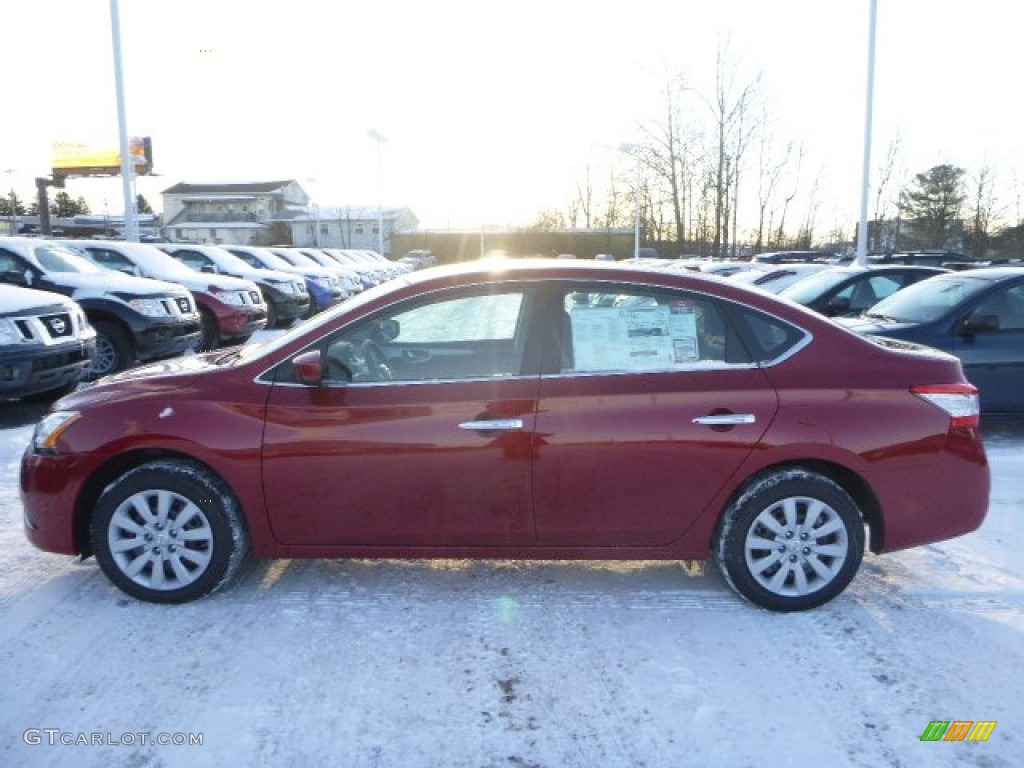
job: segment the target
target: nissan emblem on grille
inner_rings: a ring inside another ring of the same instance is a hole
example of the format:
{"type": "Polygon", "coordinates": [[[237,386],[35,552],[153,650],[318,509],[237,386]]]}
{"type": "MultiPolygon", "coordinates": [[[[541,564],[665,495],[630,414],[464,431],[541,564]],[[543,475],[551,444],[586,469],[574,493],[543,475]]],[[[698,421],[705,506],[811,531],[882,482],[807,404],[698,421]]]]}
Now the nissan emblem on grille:
{"type": "Polygon", "coordinates": [[[68,332],[69,324],[62,316],[51,316],[45,319],[52,336],[63,336],[68,332]]]}
{"type": "Polygon", "coordinates": [[[183,297],[179,297],[177,301],[179,308],[182,313],[188,313],[190,310],[188,299],[183,297]]]}

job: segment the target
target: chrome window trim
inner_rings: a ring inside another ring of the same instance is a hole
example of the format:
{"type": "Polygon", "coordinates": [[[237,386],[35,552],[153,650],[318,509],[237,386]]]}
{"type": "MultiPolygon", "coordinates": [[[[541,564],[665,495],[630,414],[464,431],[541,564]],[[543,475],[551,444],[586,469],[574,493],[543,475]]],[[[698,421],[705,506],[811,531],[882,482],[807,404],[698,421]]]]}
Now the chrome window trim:
{"type": "MultiPolygon", "coordinates": [[[[587,277],[571,278],[541,278],[526,276],[500,283],[513,289],[515,285],[549,284],[554,282],[569,283],[605,284],[672,291],[682,291],[718,302],[728,303],[740,309],[749,309],[799,331],[803,337],[778,356],[764,361],[716,366],[688,366],[684,364],[677,368],[638,371],[622,370],[617,371],[565,372],[546,374],[464,378],[452,379],[408,380],[374,382],[351,382],[319,385],[333,387],[353,387],[470,382],[502,380],[527,380],[537,378],[556,378],[592,376],[686,373],[709,371],[766,369],[782,364],[812,343],[814,335],[803,327],[770,312],[732,298],[721,296],[696,288],[663,285],[656,283],[639,283],[632,280],[587,277]]],[[[378,314],[411,298],[416,300],[451,291],[458,291],[495,285],[494,281],[481,280],[461,285],[441,287],[410,297],[393,300],[371,313],[378,314]]],[[[273,369],[282,364],[283,360],[264,369],[252,379],[255,384],[311,388],[313,386],[294,382],[274,382],[265,378],[273,369]]],[[[297,356],[307,351],[317,343],[318,338],[291,356],[297,356]]],[[[325,326],[329,318],[323,317],[321,324],[325,326]]],[[[333,330],[339,332],[345,325],[333,330]]],[[[355,321],[364,319],[366,314],[355,321]]],[[[337,304],[338,309],[345,304],[337,304]]]]}

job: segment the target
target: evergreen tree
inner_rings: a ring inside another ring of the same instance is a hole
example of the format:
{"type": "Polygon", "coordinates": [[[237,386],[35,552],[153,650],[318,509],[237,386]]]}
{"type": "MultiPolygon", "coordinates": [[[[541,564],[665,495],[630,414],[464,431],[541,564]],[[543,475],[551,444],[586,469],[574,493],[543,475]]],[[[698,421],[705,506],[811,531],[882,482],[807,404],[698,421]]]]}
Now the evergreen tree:
{"type": "Polygon", "coordinates": [[[153,214],[154,212],[147,200],[142,194],[138,194],[136,202],[137,212],[140,214],[153,214]]]}
{"type": "Polygon", "coordinates": [[[944,248],[950,245],[951,237],[957,233],[961,225],[961,215],[966,196],[964,189],[964,169],[951,165],[938,165],[924,173],[917,174],[913,182],[904,190],[899,204],[901,215],[912,223],[920,246],[926,248],[944,248]]]}

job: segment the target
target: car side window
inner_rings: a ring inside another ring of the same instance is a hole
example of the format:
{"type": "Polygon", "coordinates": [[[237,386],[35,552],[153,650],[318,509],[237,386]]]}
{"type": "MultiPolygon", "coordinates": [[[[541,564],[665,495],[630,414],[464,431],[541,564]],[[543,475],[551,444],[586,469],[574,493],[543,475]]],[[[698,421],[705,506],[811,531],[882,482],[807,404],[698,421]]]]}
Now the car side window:
{"type": "Polygon", "coordinates": [[[5,249],[0,249],[0,272],[21,272],[25,267],[24,262],[16,255],[5,249]]]}
{"type": "Polygon", "coordinates": [[[769,363],[785,356],[798,346],[801,342],[808,338],[806,332],[783,321],[749,308],[742,308],[737,311],[738,320],[745,338],[748,342],[754,361],[761,363],[769,363]]]}
{"type": "Polygon", "coordinates": [[[344,329],[328,338],[323,345],[325,383],[406,382],[492,378],[520,375],[524,352],[525,316],[530,303],[527,292],[515,290],[510,292],[448,295],[393,308],[344,329]]]}
{"type": "Polygon", "coordinates": [[[998,320],[997,330],[1024,330],[1024,286],[1017,285],[997,292],[980,303],[972,314],[975,317],[988,315],[995,316],[998,320]]]}
{"type": "Polygon", "coordinates": [[[206,266],[212,263],[210,259],[199,252],[187,250],[175,252],[174,256],[187,266],[195,270],[200,271],[206,266]]]}
{"type": "Polygon", "coordinates": [[[232,250],[230,252],[250,266],[258,268],[262,266],[258,259],[248,252],[232,250]]]}
{"type": "Polygon", "coordinates": [[[551,323],[553,336],[558,337],[549,342],[561,350],[560,371],[577,373],[669,371],[749,362],[749,356],[727,321],[718,302],[701,295],[631,286],[605,288],[595,291],[572,291],[565,296],[563,316],[551,323]]]}
{"type": "Polygon", "coordinates": [[[132,273],[134,269],[134,264],[122,255],[107,249],[97,248],[86,248],[86,256],[101,266],[124,272],[132,273]]]}

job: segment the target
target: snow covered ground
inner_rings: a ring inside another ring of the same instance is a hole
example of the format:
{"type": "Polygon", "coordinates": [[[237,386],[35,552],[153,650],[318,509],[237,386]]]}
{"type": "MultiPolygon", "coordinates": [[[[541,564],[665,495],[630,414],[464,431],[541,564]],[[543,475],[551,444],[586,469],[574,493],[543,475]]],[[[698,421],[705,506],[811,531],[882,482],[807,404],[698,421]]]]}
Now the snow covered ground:
{"type": "Polygon", "coordinates": [[[41,410],[0,405],[0,766],[187,766],[193,768],[236,766],[512,767],[719,766],[928,766],[1020,766],[1024,730],[1024,425],[986,427],[994,477],[991,512],[982,530],[958,540],[867,560],[846,594],[820,610],[797,615],[777,615],[756,609],[730,592],[717,572],[664,563],[269,561],[254,563],[232,587],[191,605],[160,607],[128,599],[108,583],[92,560],[82,563],[36,551],[23,538],[17,483],[18,460],[41,410]],[[987,742],[920,742],[931,720],[997,721],[987,742]]]}

